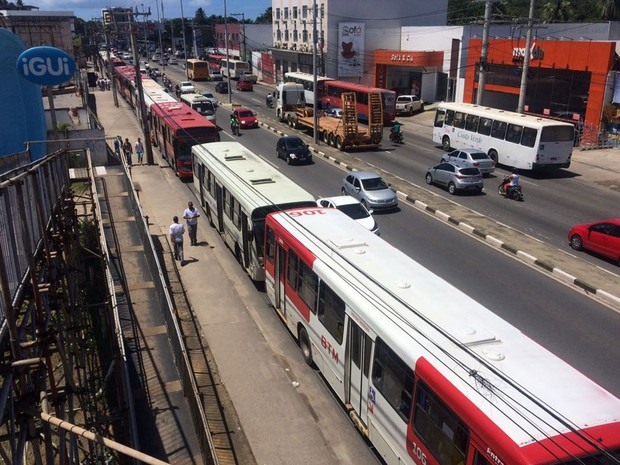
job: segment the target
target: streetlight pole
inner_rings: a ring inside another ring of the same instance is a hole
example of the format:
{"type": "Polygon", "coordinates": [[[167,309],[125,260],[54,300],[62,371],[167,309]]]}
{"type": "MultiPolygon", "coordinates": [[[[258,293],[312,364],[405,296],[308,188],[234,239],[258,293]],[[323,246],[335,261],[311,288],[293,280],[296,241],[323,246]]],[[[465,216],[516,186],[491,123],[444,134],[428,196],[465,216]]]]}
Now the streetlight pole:
{"type": "Polygon", "coordinates": [[[180,0],[181,12],[182,29],[183,45],[183,51],[185,59],[185,72],[186,80],[189,80],[188,70],[187,63],[187,53],[185,28],[184,23],[183,2],[183,0],[180,0]]]}
{"type": "Polygon", "coordinates": [[[313,53],[312,57],[313,71],[313,87],[314,91],[313,93],[314,97],[313,106],[313,129],[314,143],[318,145],[318,94],[317,87],[317,47],[318,43],[317,22],[317,4],[316,0],[313,0],[313,53]]]}
{"type": "Polygon", "coordinates": [[[226,0],[224,0],[224,16],[225,38],[225,44],[226,54],[225,61],[227,69],[227,76],[228,98],[228,103],[232,104],[230,75],[229,60],[229,46],[228,33],[227,10],[227,5],[226,0]]]}
{"type": "MultiPolygon", "coordinates": [[[[156,2],[157,13],[158,25],[158,34],[160,49],[160,53],[162,64],[162,73],[165,73],[166,62],[164,59],[164,51],[162,39],[161,24],[160,14],[159,7],[159,3],[156,2]]],[[[162,18],[163,16],[163,0],[162,2],[162,18]]]]}

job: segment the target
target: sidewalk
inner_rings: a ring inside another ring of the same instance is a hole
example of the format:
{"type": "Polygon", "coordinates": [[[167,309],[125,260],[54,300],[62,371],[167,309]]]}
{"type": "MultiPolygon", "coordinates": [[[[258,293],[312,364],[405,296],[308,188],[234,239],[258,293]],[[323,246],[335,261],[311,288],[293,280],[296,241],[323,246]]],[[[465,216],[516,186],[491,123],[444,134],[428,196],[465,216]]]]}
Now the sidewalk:
{"type": "MultiPolygon", "coordinates": [[[[334,409],[336,402],[322,383],[309,383],[309,378],[316,379],[316,373],[304,364],[302,355],[267,303],[256,292],[256,288],[239,267],[230,251],[203,215],[198,221],[198,247],[185,246],[185,264],[179,271],[186,293],[217,366],[219,376],[234,405],[234,409],[249,444],[251,461],[238,458],[243,465],[255,461],[260,464],[287,465],[294,463],[311,463],[315,465],[352,464],[360,465],[376,464],[376,459],[341,409],[334,409]]],[[[131,175],[134,183],[139,186],[140,201],[151,225],[151,233],[162,242],[168,241],[168,227],[174,215],[180,215],[189,200],[195,200],[190,184],[181,183],[167,163],[163,162],[155,148],[155,165],[132,166],[131,175]]],[[[142,136],[135,117],[125,102],[119,97],[120,109],[113,106],[112,93],[96,91],[98,114],[108,136],[119,135],[132,141],[142,136]]],[[[126,273],[142,273],[139,268],[126,273]]]]}

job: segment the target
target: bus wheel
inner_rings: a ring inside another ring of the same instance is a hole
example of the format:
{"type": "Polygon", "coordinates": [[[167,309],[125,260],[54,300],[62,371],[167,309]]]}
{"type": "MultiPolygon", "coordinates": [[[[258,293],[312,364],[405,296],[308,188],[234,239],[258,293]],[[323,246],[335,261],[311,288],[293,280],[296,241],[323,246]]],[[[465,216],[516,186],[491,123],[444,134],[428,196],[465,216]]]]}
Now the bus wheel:
{"type": "Polygon", "coordinates": [[[496,150],[492,149],[491,149],[488,154],[491,159],[492,159],[497,166],[498,163],[498,154],[496,150]]]}
{"type": "Polygon", "coordinates": [[[311,346],[307,332],[305,328],[301,327],[299,331],[299,343],[302,353],[304,360],[308,365],[312,366],[313,362],[311,346]]]}
{"type": "Polygon", "coordinates": [[[448,136],[444,136],[442,140],[442,147],[445,152],[449,152],[451,147],[450,144],[450,139],[448,136]]]}
{"type": "Polygon", "coordinates": [[[323,142],[327,144],[329,144],[329,135],[328,131],[323,131],[322,136],[323,142]]]}

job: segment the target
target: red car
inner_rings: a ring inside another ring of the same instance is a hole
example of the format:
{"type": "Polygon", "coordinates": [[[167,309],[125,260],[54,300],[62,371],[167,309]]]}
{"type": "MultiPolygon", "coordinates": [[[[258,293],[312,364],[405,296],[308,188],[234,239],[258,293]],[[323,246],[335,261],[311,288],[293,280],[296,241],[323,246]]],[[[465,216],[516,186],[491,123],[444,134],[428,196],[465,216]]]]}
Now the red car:
{"type": "Polygon", "coordinates": [[[239,91],[253,91],[253,85],[252,81],[240,79],[236,84],[236,89],[239,91]]]}
{"type": "Polygon", "coordinates": [[[585,249],[597,253],[610,259],[615,262],[620,266],[620,218],[593,223],[583,224],[573,226],[569,232],[568,237],[571,247],[576,250],[580,250],[585,249]]]}
{"type": "Polygon", "coordinates": [[[242,107],[241,108],[235,109],[233,113],[236,117],[240,124],[240,127],[244,129],[258,127],[258,121],[255,113],[249,109],[242,107]]]}

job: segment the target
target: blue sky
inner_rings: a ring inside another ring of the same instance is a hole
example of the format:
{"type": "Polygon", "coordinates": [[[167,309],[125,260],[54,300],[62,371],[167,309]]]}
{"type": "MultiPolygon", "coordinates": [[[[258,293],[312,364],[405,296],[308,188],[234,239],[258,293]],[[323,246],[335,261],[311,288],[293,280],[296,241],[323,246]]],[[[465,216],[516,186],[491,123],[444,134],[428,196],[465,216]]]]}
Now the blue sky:
{"type": "MultiPolygon", "coordinates": [[[[139,12],[150,7],[151,13],[150,20],[157,20],[157,5],[155,0],[128,0],[124,2],[117,0],[112,0],[108,3],[100,0],[94,2],[87,0],[65,0],[61,3],[56,0],[37,0],[33,1],[27,1],[23,3],[39,7],[40,10],[63,11],[73,11],[76,16],[86,20],[101,17],[101,9],[108,7],[138,8],[139,12]]],[[[225,0],[228,14],[234,13],[245,14],[246,18],[254,19],[265,12],[271,4],[271,0],[225,0]]],[[[201,7],[207,16],[224,14],[224,0],[182,0],[184,17],[193,17],[197,9],[201,7]]],[[[163,0],[164,14],[166,18],[181,18],[181,0],[163,0]]],[[[162,0],[158,0],[160,9],[162,0]]]]}

